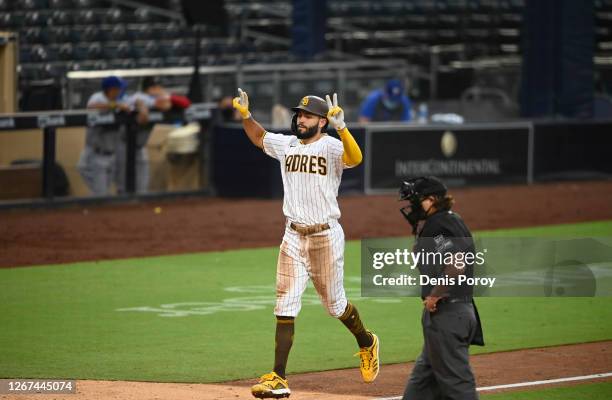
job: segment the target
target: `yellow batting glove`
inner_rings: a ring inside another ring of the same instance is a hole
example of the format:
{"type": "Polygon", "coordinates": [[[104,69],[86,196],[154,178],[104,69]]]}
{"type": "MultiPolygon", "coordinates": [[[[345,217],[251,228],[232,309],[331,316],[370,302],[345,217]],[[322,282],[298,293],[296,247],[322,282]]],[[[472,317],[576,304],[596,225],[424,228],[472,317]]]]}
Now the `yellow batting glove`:
{"type": "Polygon", "coordinates": [[[243,119],[248,119],[251,115],[249,111],[249,104],[248,97],[247,93],[240,88],[238,88],[239,96],[234,98],[232,102],[234,108],[238,110],[241,115],[243,119]]]}
{"type": "Polygon", "coordinates": [[[344,121],[344,113],[342,109],[338,105],[337,95],[335,92],[333,95],[333,103],[328,94],[326,96],[326,100],[328,108],[327,118],[331,126],[337,130],[337,131],[341,131],[345,129],[346,125],[344,121]]]}

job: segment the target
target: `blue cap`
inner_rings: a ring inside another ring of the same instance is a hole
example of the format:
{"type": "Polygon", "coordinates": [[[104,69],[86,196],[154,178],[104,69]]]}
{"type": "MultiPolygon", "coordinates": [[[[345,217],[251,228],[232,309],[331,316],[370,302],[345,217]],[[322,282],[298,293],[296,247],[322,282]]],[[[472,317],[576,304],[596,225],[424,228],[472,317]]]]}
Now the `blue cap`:
{"type": "Polygon", "coordinates": [[[399,79],[391,79],[386,83],[385,88],[385,92],[388,98],[394,101],[399,101],[403,94],[404,90],[402,83],[399,79]]]}
{"type": "Polygon", "coordinates": [[[126,82],[122,79],[118,77],[113,75],[114,76],[109,76],[104,78],[102,81],[102,89],[105,91],[111,88],[117,88],[122,89],[122,90],[126,88],[126,82]]]}

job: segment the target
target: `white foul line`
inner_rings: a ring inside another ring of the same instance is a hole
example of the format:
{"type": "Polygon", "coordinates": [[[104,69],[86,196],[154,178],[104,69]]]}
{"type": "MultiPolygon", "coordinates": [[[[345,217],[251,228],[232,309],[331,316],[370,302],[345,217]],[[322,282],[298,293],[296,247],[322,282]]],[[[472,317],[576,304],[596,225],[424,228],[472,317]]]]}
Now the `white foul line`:
{"type": "MultiPolygon", "coordinates": [[[[590,375],[570,377],[554,379],[535,381],[525,382],[510,384],[492,386],[482,387],[477,388],[477,391],[488,391],[502,389],[533,386],[543,385],[566,382],[586,380],[606,378],[607,377],[612,377],[612,371],[607,373],[602,373],[590,375]]],[[[377,398],[373,400],[401,400],[403,396],[398,396],[396,397],[377,398]]]]}

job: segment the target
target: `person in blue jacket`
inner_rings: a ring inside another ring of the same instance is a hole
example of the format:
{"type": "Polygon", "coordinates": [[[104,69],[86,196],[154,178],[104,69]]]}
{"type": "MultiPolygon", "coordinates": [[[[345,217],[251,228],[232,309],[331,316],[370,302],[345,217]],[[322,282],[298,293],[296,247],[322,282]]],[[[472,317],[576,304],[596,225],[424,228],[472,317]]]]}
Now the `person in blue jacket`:
{"type": "Polygon", "coordinates": [[[359,116],[359,122],[365,123],[369,122],[388,121],[402,121],[406,122],[411,120],[411,102],[409,98],[405,93],[402,83],[399,79],[392,79],[387,82],[383,88],[372,91],[362,103],[359,116]]]}

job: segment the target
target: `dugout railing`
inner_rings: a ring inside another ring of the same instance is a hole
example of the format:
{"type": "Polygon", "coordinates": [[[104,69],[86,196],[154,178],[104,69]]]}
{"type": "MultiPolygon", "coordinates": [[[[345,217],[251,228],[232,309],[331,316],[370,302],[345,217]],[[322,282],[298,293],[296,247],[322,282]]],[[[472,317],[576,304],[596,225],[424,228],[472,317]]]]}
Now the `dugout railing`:
{"type": "MultiPolygon", "coordinates": [[[[4,114],[0,114],[0,133],[38,130],[42,130],[41,179],[41,198],[32,198],[0,201],[0,208],[60,204],[79,202],[101,202],[118,200],[123,201],[138,198],[158,198],[191,195],[208,195],[214,192],[212,187],[183,191],[147,193],[136,193],[136,131],[135,114],[117,113],[89,110],[58,110],[4,114]],[[102,126],[118,126],[125,125],[126,131],[126,151],[125,194],[110,196],[80,197],[59,198],[54,195],[57,131],[60,128],[102,126]]],[[[213,126],[217,108],[215,104],[207,103],[192,104],[187,110],[165,112],[149,111],[149,124],[171,124],[176,126],[191,122],[198,122],[201,128],[198,137],[198,157],[200,161],[200,174],[208,176],[211,172],[210,157],[210,147],[211,143],[210,132],[213,126]]]]}

